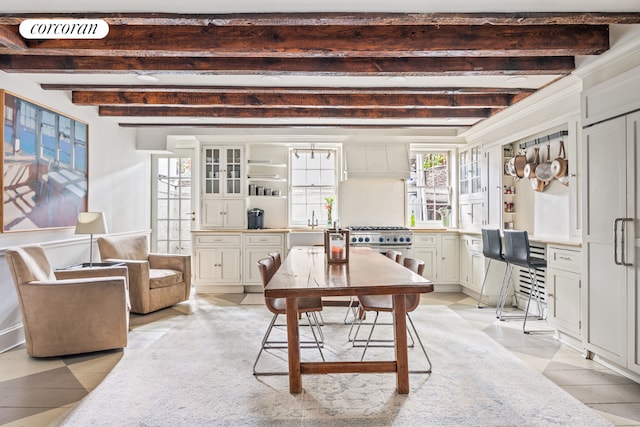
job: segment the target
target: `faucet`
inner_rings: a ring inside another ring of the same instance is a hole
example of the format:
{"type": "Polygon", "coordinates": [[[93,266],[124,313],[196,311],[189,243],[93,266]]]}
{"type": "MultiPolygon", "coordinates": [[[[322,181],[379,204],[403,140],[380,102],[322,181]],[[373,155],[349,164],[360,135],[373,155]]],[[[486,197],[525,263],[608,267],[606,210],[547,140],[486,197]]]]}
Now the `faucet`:
{"type": "Polygon", "coordinates": [[[318,226],[318,220],[319,219],[315,218],[315,212],[316,211],[312,210],[312,218],[310,219],[308,219],[308,227],[309,225],[312,229],[317,226],[318,226]]]}

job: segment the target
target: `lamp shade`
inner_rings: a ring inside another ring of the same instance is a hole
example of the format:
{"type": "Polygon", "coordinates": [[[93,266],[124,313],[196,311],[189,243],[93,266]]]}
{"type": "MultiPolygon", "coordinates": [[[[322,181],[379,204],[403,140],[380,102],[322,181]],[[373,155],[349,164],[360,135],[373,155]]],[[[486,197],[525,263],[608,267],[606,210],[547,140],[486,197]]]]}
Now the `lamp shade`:
{"type": "Polygon", "coordinates": [[[105,218],[103,212],[81,212],[78,216],[75,230],[75,234],[103,234],[107,233],[107,227],[105,218]]]}

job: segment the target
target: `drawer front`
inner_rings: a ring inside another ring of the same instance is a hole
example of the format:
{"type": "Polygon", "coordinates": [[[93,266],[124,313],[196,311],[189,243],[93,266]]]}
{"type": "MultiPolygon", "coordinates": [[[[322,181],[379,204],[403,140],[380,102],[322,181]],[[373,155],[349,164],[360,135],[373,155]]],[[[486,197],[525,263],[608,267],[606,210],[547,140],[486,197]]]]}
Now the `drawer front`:
{"type": "Polygon", "coordinates": [[[273,246],[280,246],[283,244],[284,238],[282,234],[245,234],[244,239],[245,245],[256,246],[268,245],[273,246]]]}
{"type": "Polygon", "coordinates": [[[437,236],[434,234],[430,234],[414,233],[413,240],[414,238],[414,245],[417,246],[436,246],[437,244],[437,236]]]}
{"type": "Polygon", "coordinates": [[[469,250],[474,251],[482,251],[482,239],[481,237],[469,236],[464,236],[464,240],[469,250]]]}
{"type": "Polygon", "coordinates": [[[194,245],[197,247],[206,247],[231,246],[235,246],[239,247],[241,244],[241,236],[238,234],[231,235],[215,234],[208,235],[196,235],[194,241],[194,245]]]}
{"type": "Polygon", "coordinates": [[[581,252],[577,250],[549,246],[547,252],[547,257],[548,265],[555,268],[579,273],[581,268],[581,252]]]}

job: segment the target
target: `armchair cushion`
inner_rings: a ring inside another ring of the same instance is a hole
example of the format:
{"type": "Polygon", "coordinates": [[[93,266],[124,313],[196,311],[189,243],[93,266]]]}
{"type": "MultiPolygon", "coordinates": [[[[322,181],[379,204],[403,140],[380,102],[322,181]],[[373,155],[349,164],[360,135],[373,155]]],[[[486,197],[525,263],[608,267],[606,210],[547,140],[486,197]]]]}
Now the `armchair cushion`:
{"type": "Polygon", "coordinates": [[[172,286],[183,282],[183,277],[182,272],[174,270],[166,269],[150,269],[150,289],[172,286]]]}

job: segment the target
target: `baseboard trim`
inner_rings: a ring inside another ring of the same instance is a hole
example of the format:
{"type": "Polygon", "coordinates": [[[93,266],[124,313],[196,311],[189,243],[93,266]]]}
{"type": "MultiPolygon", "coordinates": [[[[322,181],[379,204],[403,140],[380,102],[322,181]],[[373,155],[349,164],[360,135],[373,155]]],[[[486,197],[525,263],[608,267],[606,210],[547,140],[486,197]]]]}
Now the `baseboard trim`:
{"type": "Polygon", "coordinates": [[[25,342],[23,325],[19,324],[7,329],[0,331],[0,353],[5,352],[22,344],[25,342]]]}
{"type": "Polygon", "coordinates": [[[244,286],[234,285],[207,285],[198,284],[196,287],[196,293],[201,294],[244,294],[244,286]]]}

